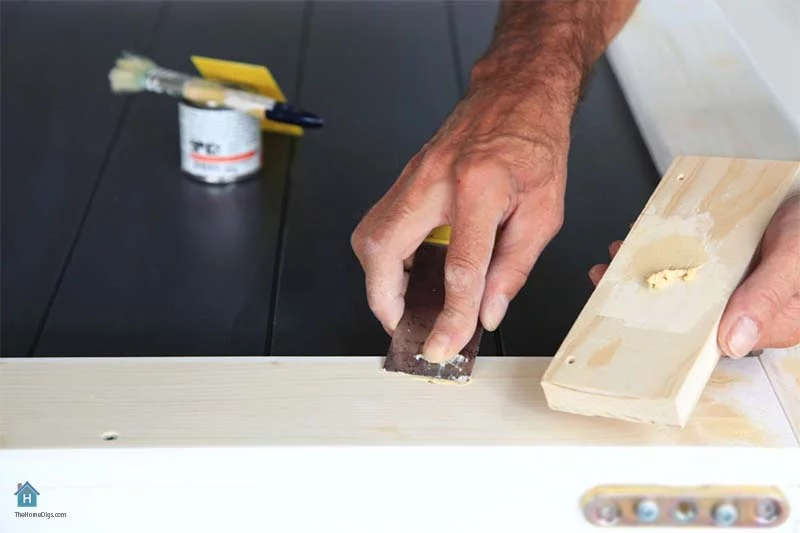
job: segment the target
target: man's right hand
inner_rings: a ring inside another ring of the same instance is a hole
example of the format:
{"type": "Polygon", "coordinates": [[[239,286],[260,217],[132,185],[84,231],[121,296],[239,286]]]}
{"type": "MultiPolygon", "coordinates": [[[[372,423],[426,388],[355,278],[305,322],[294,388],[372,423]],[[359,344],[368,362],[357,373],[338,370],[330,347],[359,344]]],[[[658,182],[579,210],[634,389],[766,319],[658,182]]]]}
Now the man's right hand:
{"type": "Polygon", "coordinates": [[[458,105],[435,136],[411,160],[390,190],[367,214],[353,233],[352,246],[365,271],[369,306],[388,332],[392,333],[403,314],[407,275],[403,269],[432,228],[450,223],[452,233],[445,266],[445,304],[422,353],[430,361],[441,362],[457,354],[470,339],[479,318],[486,329],[494,331],[503,317],[510,301],[522,287],[540,253],[562,225],[571,107],[552,99],[545,90],[514,91],[489,83],[476,86],[458,105]]]}
{"type": "Polygon", "coordinates": [[[637,0],[549,2],[502,1],[492,46],[473,68],[470,89],[432,139],[414,156],[385,196],[370,210],[352,234],[352,246],[365,271],[369,307],[391,335],[402,316],[407,278],[404,268],[431,230],[439,225],[451,224],[451,241],[445,263],[445,304],[422,351],[424,358],[439,363],[454,356],[469,342],[479,318],[486,330],[494,330],[502,320],[511,299],[519,292],[544,246],[554,237],[562,224],[570,122],[589,69],[634,9],[637,0]]]}

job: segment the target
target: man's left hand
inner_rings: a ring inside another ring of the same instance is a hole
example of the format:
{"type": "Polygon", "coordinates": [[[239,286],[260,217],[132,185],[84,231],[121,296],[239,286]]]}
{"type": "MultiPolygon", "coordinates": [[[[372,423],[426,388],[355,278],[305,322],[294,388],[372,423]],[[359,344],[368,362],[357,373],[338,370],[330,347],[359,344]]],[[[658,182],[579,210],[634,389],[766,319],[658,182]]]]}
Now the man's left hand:
{"type": "MultiPolygon", "coordinates": [[[[800,344],[800,194],[795,194],[785,201],[772,218],[762,238],[760,253],[753,269],[730,298],[721,320],[718,332],[718,344],[725,355],[736,358],[743,357],[752,351],[767,348],[784,348],[800,344]]],[[[603,263],[590,268],[589,277],[596,286],[609,266],[603,263]]],[[[615,241],[608,249],[613,260],[623,241],[615,241]]]]}

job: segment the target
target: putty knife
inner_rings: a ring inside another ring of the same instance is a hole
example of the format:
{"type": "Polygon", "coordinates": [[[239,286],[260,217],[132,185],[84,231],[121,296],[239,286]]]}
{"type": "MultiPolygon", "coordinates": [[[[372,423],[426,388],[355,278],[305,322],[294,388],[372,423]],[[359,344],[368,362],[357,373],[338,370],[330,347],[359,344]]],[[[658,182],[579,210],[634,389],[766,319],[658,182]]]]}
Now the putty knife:
{"type": "Polygon", "coordinates": [[[442,364],[431,363],[424,359],[421,354],[424,345],[438,316],[443,309],[445,293],[444,284],[444,270],[447,251],[450,240],[450,226],[442,226],[433,230],[416,252],[410,273],[405,299],[405,311],[394,333],[384,365],[384,370],[416,376],[429,380],[464,384],[469,382],[483,331],[480,320],[472,337],[464,349],[450,360],[442,364]]]}

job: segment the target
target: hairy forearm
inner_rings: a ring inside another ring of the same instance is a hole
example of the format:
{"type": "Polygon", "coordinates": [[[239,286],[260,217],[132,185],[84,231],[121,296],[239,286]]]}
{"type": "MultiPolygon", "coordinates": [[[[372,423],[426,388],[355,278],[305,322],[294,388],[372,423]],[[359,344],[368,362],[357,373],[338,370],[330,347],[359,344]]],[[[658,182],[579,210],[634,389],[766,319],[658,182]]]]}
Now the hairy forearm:
{"type": "Polygon", "coordinates": [[[490,85],[503,88],[504,92],[525,91],[542,88],[556,100],[555,104],[571,109],[577,105],[592,66],[627,21],[637,4],[637,0],[502,0],[500,7],[493,40],[485,55],[473,67],[471,81],[472,87],[490,85]]]}

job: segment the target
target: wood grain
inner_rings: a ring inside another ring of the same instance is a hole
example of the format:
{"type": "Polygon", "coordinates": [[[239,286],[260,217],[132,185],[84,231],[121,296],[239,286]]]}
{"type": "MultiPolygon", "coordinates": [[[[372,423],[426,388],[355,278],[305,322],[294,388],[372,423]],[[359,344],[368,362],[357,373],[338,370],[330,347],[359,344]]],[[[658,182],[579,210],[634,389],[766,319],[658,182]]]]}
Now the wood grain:
{"type": "Polygon", "coordinates": [[[800,163],[689,156],[676,159],[650,199],[603,278],[560,347],[542,381],[548,404],[554,409],[583,414],[679,426],[685,426],[718,359],[716,328],[727,301],[745,274],[767,224],[800,173],[800,163]],[[660,289],[651,289],[645,281],[654,271],[700,267],[692,281],[677,280],[660,289]]]}
{"type": "Polygon", "coordinates": [[[0,449],[39,448],[172,447],[308,444],[582,445],[684,445],[797,447],[798,443],[759,362],[754,358],[738,361],[725,360],[718,366],[692,421],[683,430],[571,415],[548,410],[538,383],[549,360],[538,358],[481,358],[476,363],[473,383],[461,387],[433,384],[381,371],[381,357],[239,358],[131,358],[0,360],[0,449]]]}
{"type": "Polygon", "coordinates": [[[765,350],[760,359],[778,397],[798,439],[800,439],[800,344],[795,347],[783,350],[765,350]]]}

